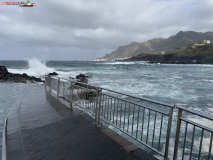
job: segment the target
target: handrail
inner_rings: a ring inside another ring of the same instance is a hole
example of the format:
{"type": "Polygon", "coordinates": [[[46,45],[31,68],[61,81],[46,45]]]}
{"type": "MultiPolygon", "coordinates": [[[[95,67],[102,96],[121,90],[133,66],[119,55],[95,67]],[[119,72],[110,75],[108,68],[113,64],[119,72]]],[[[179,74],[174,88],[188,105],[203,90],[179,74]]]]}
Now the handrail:
{"type": "MultiPolygon", "coordinates": [[[[73,80],[62,78],[59,79],[62,80],[60,79],[68,81],[72,82],[70,81],[77,83],[89,86],[97,88],[101,88],[100,87],[96,87],[90,84],[86,84],[81,82],[76,81],[78,80],[73,80]]],[[[55,77],[50,77],[53,79],[57,80],[57,78],[55,77]]]]}
{"type": "Polygon", "coordinates": [[[45,76],[46,80],[45,86],[49,86],[49,91],[54,90],[57,92],[58,98],[60,94],[68,100],[70,101],[70,107],[73,103],[88,112],[95,116],[95,124],[100,126],[100,120],[107,122],[110,125],[114,126],[120,130],[127,135],[133,138],[137,141],[146,146],[167,159],[168,155],[169,142],[171,127],[171,123],[172,117],[172,113],[174,106],[164,103],[134,96],[122,93],[108,89],[87,84],[74,80],[62,79],[54,77],[55,78],[45,76]],[[146,105],[122,98],[118,96],[119,94],[122,95],[150,102],[150,105],[156,104],[161,105],[165,107],[169,107],[169,113],[146,105]],[[151,116],[155,116],[154,125],[155,125],[157,121],[161,123],[160,128],[160,132],[158,144],[158,148],[153,146],[154,140],[155,135],[156,137],[155,128],[153,132],[149,126],[151,126],[151,116]],[[167,132],[165,133],[166,137],[166,145],[164,154],[161,152],[162,148],[160,148],[163,124],[167,132]],[[139,122],[143,116],[142,126],[142,130],[138,134],[139,128],[139,122]],[[145,119],[148,121],[148,127],[146,135],[143,130],[144,129],[145,131],[145,119]],[[164,116],[168,118],[168,125],[164,124],[165,122],[164,116]],[[140,118],[140,108],[144,115],[140,118]],[[135,132],[134,126],[133,128],[135,122],[137,125],[137,129],[135,132]],[[149,136],[149,129],[152,133],[152,136],[149,136]],[[152,141],[152,145],[148,145],[149,141],[152,141]],[[118,95],[111,94],[109,93],[114,93],[118,94],[118,95]],[[88,93],[92,90],[92,94],[88,93]],[[146,140],[142,139],[146,136],[146,140]],[[124,122],[120,120],[123,118],[124,122]],[[110,92],[104,92],[108,90],[110,92]],[[145,118],[146,115],[149,117],[145,118]],[[57,84],[58,88],[55,86],[57,84]],[[157,119],[157,114],[159,115],[157,119]]]}
{"type": "Polygon", "coordinates": [[[102,89],[107,90],[111,92],[117,93],[120,94],[134,98],[139,99],[150,102],[161,105],[169,107],[173,107],[172,108],[175,106],[165,103],[164,103],[157,101],[146,98],[140,97],[135,96],[123,93],[119,92],[104,88],[101,87],[102,89]]]}
{"type": "Polygon", "coordinates": [[[186,122],[196,126],[202,129],[204,129],[210,132],[213,132],[213,129],[210,128],[197,123],[189,120],[185,118],[179,118],[182,120],[186,122]]]}
{"type": "Polygon", "coordinates": [[[4,123],[4,129],[2,135],[2,160],[7,160],[6,144],[6,138],[7,128],[7,124],[8,116],[7,116],[4,123]]]}
{"type": "Polygon", "coordinates": [[[180,109],[187,112],[194,114],[199,116],[213,121],[213,116],[202,113],[195,110],[185,108],[180,106],[176,106],[176,108],[180,109]]]}
{"type": "Polygon", "coordinates": [[[202,146],[203,141],[204,131],[206,131],[210,133],[210,142],[208,155],[208,159],[210,160],[211,158],[211,151],[213,140],[213,129],[200,124],[192,121],[182,116],[183,112],[183,111],[196,115],[200,117],[205,118],[211,121],[213,121],[213,117],[209,115],[193,110],[185,108],[180,106],[176,106],[176,107],[178,110],[178,115],[176,133],[175,143],[173,159],[176,160],[177,160],[178,155],[177,157],[179,146],[179,141],[181,133],[181,124],[182,120],[186,124],[185,126],[184,141],[183,139],[184,144],[182,148],[182,159],[184,159],[185,151],[186,145],[185,147],[187,134],[188,124],[189,124],[193,126],[193,130],[191,142],[191,147],[187,150],[189,150],[189,159],[193,158],[192,157],[193,146],[194,142],[195,132],[196,127],[200,128],[201,129],[201,133],[199,145],[198,159],[200,159],[202,146]]]}
{"type": "Polygon", "coordinates": [[[167,115],[169,115],[169,113],[166,113],[156,109],[146,106],[145,106],[141,104],[130,101],[125,99],[116,97],[105,93],[101,93],[101,94],[106,95],[111,97],[116,98],[120,100],[122,100],[129,103],[136,105],[140,107],[146,108],[151,110],[157,112],[167,115]]]}
{"type": "Polygon", "coordinates": [[[170,144],[170,135],[175,136],[173,133],[171,134],[172,123],[176,122],[177,124],[176,132],[174,152],[173,159],[176,160],[179,147],[179,139],[182,133],[181,126],[181,122],[186,123],[183,143],[182,150],[183,150],[182,159],[184,159],[184,154],[187,134],[187,128],[188,124],[193,125],[192,143],[190,151],[190,160],[192,156],[192,151],[195,132],[196,127],[197,127],[202,129],[199,149],[198,158],[199,159],[201,155],[202,142],[204,131],[210,132],[210,142],[208,159],[211,160],[211,152],[213,137],[213,130],[207,126],[202,125],[185,118],[189,115],[187,113],[186,116],[182,117],[182,111],[185,115],[186,112],[209,120],[213,122],[213,117],[209,115],[193,110],[189,109],[179,106],[172,105],[149,99],[130,95],[109,89],[98,87],[84,83],[73,80],[64,79],[63,83],[60,83],[60,79],[49,77],[47,77],[51,79],[46,79],[46,75],[44,80],[47,80],[45,86],[49,87],[49,93],[53,88],[57,93],[57,95],[62,94],[70,103],[71,108],[73,103],[89,113],[95,116],[95,124],[99,126],[102,120],[103,121],[116,128],[125,134],[139,142],[152,150],[160,155],[164,157],[164,160],[168,160],[168,156],[170,144]],[[178,118],[173,120],[173,115],[174,109],[178,109],[178,118]],[[146,101],[147,102],[136,102],[138,99],[146,101]],[[129,97],[127,98],[122,98],[121,94],[129,97]],[[161,142],[162,136],[167,139],[161,142]],[[156,135],[156,130],[158,130],[157,133],[160,133],[156,135]],[[51,81],[52,78],[55,81],[51,81]],[[57,88],[54,84],[58,86],[57,88]],[[132,99],[127,99],[130,97],[132,99]],[[158,125],[158,127],[154,126],[158,125]]]}
{"type": "MultiPolygon", "coordinates": [[[[169,107],[174,108],[174,106],[169,104],[153,100],[147,98],[139,97],[135,96],[120,92],[116,91],[115,91],[101,87],[96,87],[92,85],[88,84],[87,85],[89,86],[102,89],[112,92],[119,94],[120,94],[134,98],[139,99],[150,102],[161,105],[169,107]]],[[[85,85],[85,83],[79,82],[75,80],[73,80],[62,78],[62,79],[70,81],[75,81],[73,82],[79,83],[85,85]]],[[[53,79],[56,79],[54,76],[53,79]]]]}
{"type": "MultiPolygon", "coordinates": [[[[163,156],[165,155],[161,152],[157,150],[152,148],[153,147],[143,142],[138,140],[139,139],[133,138],[134,139],[139,142],[142,143],[142,144],[150,149],[154,150],[155,152],[162,156],[163,156]]],[[[111,123],[112,126],[121,131],[123,131],[121,129],[116,126],[112,124],[111,123]]],[[[127,133],[124,134],[126,134],[131,137],[131,135],[127,133]]],[[[105,120],[103,118],[100,119],[105,120]]]]}

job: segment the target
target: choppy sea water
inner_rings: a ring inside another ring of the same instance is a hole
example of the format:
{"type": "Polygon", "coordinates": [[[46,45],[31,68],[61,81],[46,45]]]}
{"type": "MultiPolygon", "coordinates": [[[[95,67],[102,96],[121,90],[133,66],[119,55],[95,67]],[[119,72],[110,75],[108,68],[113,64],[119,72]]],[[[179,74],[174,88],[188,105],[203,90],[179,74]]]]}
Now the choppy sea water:
{"type": "MultiPolygon", "coordinates": [[[[29,75],[44,78],[44,75],[54,71],[58,73],[60,78],[65,78],[74,77],[81,73],[90,76],[89,83],[98,86],[137,96],[156,100],[174,105],[183,106],[187,108],[197,110],[209,114],[213,116],[213,77],[213,65],[196,65],[168,64],[149,64],[145,62],[97,62],[75,61],[46,61],[46,62],[35,59],[31,59],[27,61],[0,61],[0,65],[4,65],[8,68],[9,72],[18,73],[26,73],[29,75]]],[[[6,96],[10,105],[4,105],[0,106],[0,114],[7,115],[14,102],[16,97],[14,93],[8,91],[8,94],[2,94],[0,99],[1,103],[6,96]]],[[[10,90],[15,90],[20,91],[24,84],[8,84],[0,83],[0,92],[2,93],[6,88],[10,88],[10,90]],[[10,85],[4,89],[4,85],[10,85]],[[20,90],[15,88],[19,86],[20,90]]],[[[1,122],[0,126],[3,126],[2,121],[1,122]]],[[[204,121],[200,123],[207,123],[204,121]]],[[[213,125],[211,122],[209,125],[213,125]]]]}

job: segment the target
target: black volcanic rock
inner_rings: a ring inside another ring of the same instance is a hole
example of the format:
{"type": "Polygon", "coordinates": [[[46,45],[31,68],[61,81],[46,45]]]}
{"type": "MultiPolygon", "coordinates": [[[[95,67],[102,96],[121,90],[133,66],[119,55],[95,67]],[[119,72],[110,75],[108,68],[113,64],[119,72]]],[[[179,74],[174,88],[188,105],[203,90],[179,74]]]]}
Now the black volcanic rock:
{"type": "Polygon", "coordinates": [[[50,76],[55,76],[59,75],[55,72],[47,74],[50,76]]]}
{"type": "Polygon", "coordinates": [[[88,78],[90,77],[83,74],[80,74],[76,76],[76,79],[84,78],[88,78]]]}
{"type": "Polygon", "coordinates": [[[88,79],[86,79],[90,77],[83,74],[80,74],[76,76],[76,79],[79,81],[77,82],[88,83],[88,79]]]}
{"type": "Polygon", "coordinates": [[[25,73],[21,74],[25,77],[27,77],[29,76],[25,73]]]}
{"type": "Polygon", "coordinates": [[[6,67],[4,66],[0,66],[0,74],[8,74],[9,73],[6,67]]]}
{"type": "Polygon", "coordinates": [[[32,82],[32,80],[38,82],[45,82],[40,79],[42,78],[37,78],[33,76],[28,78],[31,80],[32,82]]]}
{"type": "Polygon", "coordinates": [[[20,74],[15,74],[8,72],[7,68],[4,66],[0,66],[0,81],[8,81],[19,82],[26,83],[26,80],[28,80],[32,82],[34,81],[37,82],[45,82],[43,81],[39,78],[37,78],[33,76],[32,77],[27,75],[26,73],[20,74]]]}

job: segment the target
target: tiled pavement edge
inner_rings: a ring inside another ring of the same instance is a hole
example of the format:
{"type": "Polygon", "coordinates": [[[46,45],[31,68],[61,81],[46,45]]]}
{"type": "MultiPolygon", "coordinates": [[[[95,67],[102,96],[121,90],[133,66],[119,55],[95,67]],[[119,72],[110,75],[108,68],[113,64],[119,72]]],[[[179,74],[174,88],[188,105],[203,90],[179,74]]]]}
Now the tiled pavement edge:
{"type": "Polygon", "coordinates": [[[113,131],[105,127],[96,127],[94,124],[94,119],[76,108],[68,109],[69,103],[62,99],[58,102],[54,96],[47,95],[47,99],[50,99],[50,104],[46,99],[44,86],[40,85],[28,85],[22,92],[11,110],[8,118],[7,135],[7,152],[8,160],[15,160],[24,159],[28,160],[35,159],[49,159],[54,160],[63,159],[90,160],[107,159],[111,160],[118,159],[123,160],[138,159],[151,160],[157,159],[136,146],[113,131]]]}

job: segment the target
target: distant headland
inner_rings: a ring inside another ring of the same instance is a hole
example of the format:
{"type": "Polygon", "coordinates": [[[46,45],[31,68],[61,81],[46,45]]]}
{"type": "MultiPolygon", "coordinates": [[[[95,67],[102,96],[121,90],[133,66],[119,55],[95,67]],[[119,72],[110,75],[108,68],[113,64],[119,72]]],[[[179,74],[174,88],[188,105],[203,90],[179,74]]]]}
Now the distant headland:
{"type": "Polygon", "coordinates": [[[158,63],[177,64],[213,64],[213,43],[207,40],[200,43],[190,44],[189,46],[172,50],[164,52],[144,53],[142,53],[136,56],[134,56],[125,60],[126,61],[147,61],[151,63],[158,63]]]}
{"type": "MultiPolygon", "coordinates": [[[[101,58],[93,59],[93,61],[104,61],[123,60],[127,59],[136,60],[133,56],[136,57],[143,54],[144,60],[149,58],[145,58],[147,55],[152,54],[158,52],[165,52],[163,53],[169,52],[172,54],[171,50],[174,50],[189,46],[190,45],[197,44],[204,41],[205,40],[209,40],[211,43],[213,40],[213,32],[204,32],[206,33],[191,31],[181,31],[174,35],[173,35],[165,39],[166,38],[155,38],[142,43],[134,42],[131,43],[124,46],[119,46],[118,49],[108,54],[101,58]]],[[[185,60],[178,59],[177,61],[180,61],[188,63],[187,58],[188,52],[185,57],[187,59],[185,60]]],[[[208,58],[204,57],[202,63],[204,62],[209,63],[209,56],[208,58]]],[[[198,64],[200,62],[199,58],[194,57],[198,64]]],[[[203,47],[200,48],[196,45],[197,51],[203,47]]],[[[155,57],[158,59],[162,56],[159,55],[155,57]]],[[[188,49],[183,52],[185,53],[188,51],[190,51],[188,47],[188,49]]],[[[199,53],[199,56],[203,57],[199,53]]],[[[184,56],[181,57],[184,58],[184,56]]],[[[183,50],[178,50],[181,51],[183,50]]],[[[163,61],[165,60],[160,60],[163,61]]]]}

